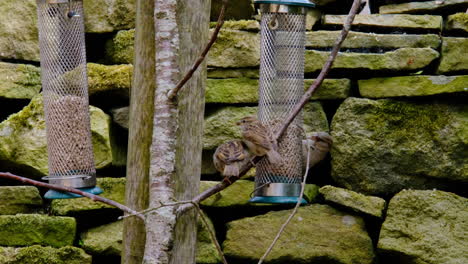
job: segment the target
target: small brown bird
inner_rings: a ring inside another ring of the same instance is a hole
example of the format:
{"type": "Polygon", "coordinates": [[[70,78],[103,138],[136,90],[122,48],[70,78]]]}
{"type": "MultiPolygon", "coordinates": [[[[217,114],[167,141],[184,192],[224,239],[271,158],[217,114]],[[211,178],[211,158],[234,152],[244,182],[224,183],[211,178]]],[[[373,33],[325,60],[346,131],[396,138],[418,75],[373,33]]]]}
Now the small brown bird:
{"type": "Polygon", "coordinates": [[[225,177],[238,177],[240,172],[240,167],[250,160],[250,155],[246,148],[244,148],[242,141],[238,140],[232,140],[234,141],[229,141],[219,146],[216,150],[213,156],[213,160],[215,168],[225,177]]]}
{"type": "Polygon", "coordinates": [[[273,139],[273,134],[271,130],[266,126],[262,124],[259,120],[254,117],[248,116],[250,117],[245,117],[236,123],[241,127],[242,131],[243,140],[244,142],[252,153],[257,156],[262,156],[266,155],[271,164],[276,164],[280,163],[282,159],[280,155],[277,151],[278,147],[276,140],[273,139]]]}
{"type": "Polygon", "coordinates": [[[310,168],[314,166],[325,158],[328,152],[330,151],[333,140],[329,134],[325,132],[314,132],[311,137],[304,140],[302,145],[303,147],[303,155],[304,165],[307,164],[307,156],[308,148],[310,148],[309,166],[310,168]]]}

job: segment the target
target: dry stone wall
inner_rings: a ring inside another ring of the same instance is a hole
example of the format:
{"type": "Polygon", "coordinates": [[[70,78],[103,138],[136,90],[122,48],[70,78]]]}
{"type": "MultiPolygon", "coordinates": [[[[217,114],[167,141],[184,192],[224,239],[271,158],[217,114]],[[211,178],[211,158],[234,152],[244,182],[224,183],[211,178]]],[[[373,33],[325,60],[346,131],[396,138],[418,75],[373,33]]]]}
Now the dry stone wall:
{"type": "MultiPolygon", "coordinates": [[[[266,262],[271,263],[313,263],[450,264],[467,263],[468,201],[468,59],[468,0],[456,0],[413,2],[406,0],[369,1],[373,15],[358,14],[329,75],[304,109],[305,133],[326,132],[333,136],[334,143],[329,155],[310,171],[305,197],[311,204],[301,208],[266,262]]],[[[42,199],[45,190],[0,180],[0,264],[25,263],[118,263],[122,248],[122,223],[117,221],[120,210],[83,198],[48,202],[42,199]]],[[[84,0],[88,62],[88,75],[92,137],[99,185],[104,191],[103,196],[123,203],[125,195],[125,164],[128,130],[128,107],[133,69],[135,1],[112,0],[100,1],[84,0]]],[[[37,179],[48,174],[46,144],[41,88],[35,0],[1,0],[0,5],[0,147],[0,169],[37,179]]],[[[257,110],[260,54],[258,17],[250,0],[235,0],[229,5],[226,22],[207,59],[208,73],[206,93],[201,192],[214,185],[221,179],[211,162],[215,148],[227,140],[240,137],[240,132],[234,123],[243,116],[255,114],[257,110]]],[[[255,204],[247,203],[254,188],[255,168],[244,179],[201,203],[230,263],[256,263],[289,213],[291,206],[255,204]]],[[[309,11],[306,36],[305,90],[312,83],[321,69],[338,35],[352,1],[316,0],[319,9],[309,11]]],[[[199,223],[196,264],[220,264],[220,259],[205,227],[199,223]]],[[[221,0],[212,0],[211,31],[219,13],[221,0]]]]}

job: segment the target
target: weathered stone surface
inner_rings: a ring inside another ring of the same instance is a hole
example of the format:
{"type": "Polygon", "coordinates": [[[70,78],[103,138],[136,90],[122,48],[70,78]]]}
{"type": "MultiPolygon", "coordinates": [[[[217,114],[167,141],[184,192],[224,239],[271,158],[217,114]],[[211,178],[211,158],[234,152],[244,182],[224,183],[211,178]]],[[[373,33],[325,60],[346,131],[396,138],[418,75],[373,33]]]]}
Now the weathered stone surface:
{"type": "Polygon", "coordinates": [[[122,250],[123,228],[123,221],[118,221],[112,223],[92,228],[84,232],[80,235],[82,243],[82,248],[88,253],[92,255],[115,256],[119,256],[122,250]]]}
{"type": "MultiPolygon", "coordinates": [[[[0,58],[16,59],[34,61],[39,61],[38,31],[37,26],[37,21],[36,0],[27,0],[19,2],[12,0],[2,0],[0,3],[0,14],[9,14],[0,17],[0,58]]],[[[112,0],[104,1],[84,0],[85,18],[85,31],[89,33],[97,33],[112,32],[123,29],[129,29],[134,28],[135,10],[135,0],[112,0]]]]}
{"type": "Polygon", "coordinates": [[[84,0],[83,4],[85,12],[85,30],[89,33],[99,33],[112,32],[124,29],[130,29],[135,27],[135,0],[110,0],[104,1],[84,0]]]}
{"type": "Polygon", "coordinates": [[[359,80],[358,82],[360,94],[365,97],[374,98],[392,97],[411,96],[422,96],[447,93],[462,92],[468,92],[468,86],[467,88],[468,79],[468,75],[458,76],[446,76],[442,75],[436,76],[430,76],[417,75],[413,76],[391,77],[376,78],[365,80],[359,80]]]}
{"type": "MultiPolygon", "coordinates": [[[[17,113],[12,115],[6,120],[0,124],[0,165],[28,171],[31,176],[37,177],[48,173],[47,150],[46,135],[42,96],[38,95],[31,100],[30,104],[17,113]]],[[[96,168],[104,168],[111,164],[112,160],[112,155],[109,140],[109,133],[110,117],[101,110],[90,105],[91,127],[92,139],[96,168]]]]}
{"type": "MultiPolygon", "coordinates": [[[[426,34],[422,35],[410,34],[380,34],[359,32],[351,31],[341,46],[345,49],[349,48],[353,49],[372,48],[392,49],[397,48],[424,48],[429,47],[437,50],[440,45],[441,41],[440,36],[433,34],[426,34]]],[[[306,33],[306,46],[312,48],[324,48],[333,47],[337,38],[341,33],[341,31],[315,31],[306,33]]]]}
{"type": "MultiPolygon", "coordinates": [[[[235,4],[231,4],[227,7],[225,15],[225,20],[232,20],[251,19],[255,12],[253,5],[251,0],[236,0],[235,4]]],[[[217,21],[222,4],[222,0],[212,0],[211,6],[210,21],[217,21]]]]}
{"type": "MultiPolygon", "coordinates": [[[[244,103],[258,103],[258,92],[259,82],[257,79],[243,78],[232,78],[228,79],[208,79],[205,96],[206,103],[225,103],[229,104],[244,103]]],[[[312,99],[343,99],[349,97],[351,86],[351,81],[348,79],[326,79],[313,95],[312,99]]],[[[314,80],[305,80],[305,89],[309,88],[313,81],[314,80]]]]}
{"type": "Polygon", "coordinates": [[[442,44],[441,60],[437,72],[442,74],[449,73],[451,74],[456,73],[464,73],[468,72],[468,56],[464,56],[461,54],[465,54],[468,49],[468,38],[464,38],[444,37],[442,44]]]}
{"type": "Polygon", "coordinates": [[[260,60],[260,49],[259,45],[260,41],[259,34],[251,32],[232,30],[221,30],[216,41],[210,50],[207,60],[208,67],[231,68],[254,67],[258,67],[260,60]]]}
{"type": "Polygon", "coordinates": [[[334,116],[331,129],[334,142],[331,152],[332,158],[332,176],[338,184],[354,191],[377,195],[386,195],[395,193],[405,188],[447,188],[448,183],[468,182],[468,155],[465,150],[468,146],[468,123],[466,117],[468,113],[467,105],[453,103],[409,102],[384,99],[375,101],[370,99],[348,98],[341,105],[334,116]]]}
{"type": "MultiPolygon", "coordinates": [[[[57,199],[52,201],[51,206],[51,212],[55,215],[61,215],[65,216],[80,212],[81,213],[87,213],[99,210],[108,209],[120,210],[112,206],[99,202],[95,202],[90,199],[86,198],[76,198],[74,199],[57,199]]],[[[97,178],[97,185],[104,191],[100,196],[110,199],[123,204],[125,203],[125,185],[126,181],[125,178],[97,178]]]]}
{"type": "Polygon", "coordinates": [[[117,124],[123,128],[128,129],[129,115],[129,107],[123,107],[121,108],[116,108],[111,110],[112,118],[113,122],[117,123],[117,124]]]}
{"type": "Polygon", "coordinates": [[[0,264],[24,264],[28,263],[41,264],[92,264],[92,257],[86,254],[82,249],[70,246],[60,247],[62,248],[44,247],[36,245],[34,246],[18,248],[6,247],[0,247],[0,264]]]}
{"type": "Polygon", "coordinates": [[[88,84],[89,96],[100,96],[104,95],[107,96],[128,98],[131,85],[133,66],[131,65],[103,65],[91,63],[87,63],[88,73],[88,84]]]}
{"type": "MultiPolygon", "coordinates": [[[[356,16],[352,24],[354,26],[371,29],[402,30],[413,30],[415,29],[433,32],[438,32],[441,30],[442,22],[442,16],[422,15],[408,15],[404,14],[388,15],[374,14],[372,15],[356,15],[356,16]]],[[[347,15],[325,15],[323,19],[323,24],[326,26],[342,26],[344,23],[347,15]]]]}
{"type": "MultiPolygon", "coordinates": [[[[260,23],[256,20],[227,20],[229,21],[225,21],[222,28],[223,30],[227,29],[234,30],[239,30],[246,31],[259,32],[260,30],[260,23]]],[[[210,28],[215,28],[217,23],[218,22],[211,22],[210,24],[210,28]]]]}
{"type": "Polygon", "coordinates": [[[37,188],[32,186],[0,186],[0,215],[12,215],[22,213],[36,213],[42,211],[42,199],[37,188]]]}
{"type": "MultiPolygon", "coordinates": [[[[426,67],[434,60],[439,57],[439,53],[433,49],[429,48],[401,48],[396,50],[383,53],[363,53],[345,52],[339,53],[331,69],[354,70],[359,70],[363,72],[372,71],[412,71],[426,67]]],[[[306,57],[305,72],[317,72],[321,70],[329,55],[329,52],[310,50],[306,50],[306,57]]]]}
{"type": "Polygon", "coordinates": [[[435,14],[448,9],[454,12],[458,12],[466,10],[468,6],[468,2],[465,0],[446,0],[442,1],[435,1],[417,2],[413,2],[394,4],[380,6],[379,11],[380,14],[435,14]]]}
{"type": "Polygon", "coordinates": [[[395,258],[396,263],[420,264],[418,263],[433,264],[447,263],[455,264],[468,262],[468,241],[466,237],[468,230],[468,199],[447,192],[437,191],[426,191],[404,190],[391,199],[386,218],[381,230],[377,247],[385,254],[384,258],[391,260],[395,258]]]}
{"type": "MultiPolygon", "coordinates": [[[[253,190],[255,189],[253,181],[243,180],[239,180],[228,188],[212,196],[205,200],[201,204],[202,206],[219,208],[226,207],[238,208],[239,207],[266,206],[264,204],[257,204],[249,202],[250,196],[253,190]]],[[[314,201],[318,193],[318,186],[313,184],[307,184],[305,189],[304,196],[308,201],[314,201]]],[[[201,181],[200,188],[200,193],[214,186],[220,182],[214,181],[201,181]]]]}
{"type": "MultiPolygon", "coordinates": [[[[224,107],[210,114],[205,118],[204,131],[204,137],[203,142],[205,150],[210,149],[214,149],[219,145],[229,140],[237,138],[241,138],[241,132],[239,127],[235,123],[243,117],[251,115],[256,115],[257,107],[224,107]]],[[[306,105],[303,114],[305,127],[304,128],[306,132],[317,131],[328,131],[328,124],[326,116],[320,103],[316,102],[313,102],[306,105]]]]}
{"type": "Polygon", "coordinates": [[[134,28],[129,30],[122,30],[117,33],[113,38],[106,43],[106,58],[109,62],[117,64],[129,64],[133,63],[134,51],[134,40],[135,32],[134,28]]]}
{"type": "Polygon", "coordinates": [[[247,78],[258,79],[259,77],[259,70],[258,68],[254,69],[248,68],[238,68],[234,69],[224,68],[208,68],[207,73],[208,78],[222,79],[227,78],[247,78]]]}
{"type": "Polygon", "coordinates": [[[40,70],[39,68],[31,65],[19,64],[6,63],[0,62],[0,78],[2,81],[0,84],[0,98],[23,99],[30,99],[39,93],[41,87],[40,70]]]}
{"type": "Polygon", "coordinates": [[[447,18],[445,26],[445,30],[448,31],[459,32],[468,33],[468,14],[466,13],[458,13],[448,16],[447,18]]]}
{"type": "Polygon", "coordinates": [[[345,189],[327,185],[319,189],[319,193],[323,196],[325,200],[334,203],[344,206],[353,210],[359,213],[374,216],[380,218],[383,216],[383,212],[386,203],[384,199],[378,197],[372,196],[368,196],[345,189]]]}
{"type": "Polygon", "coordinates": [[[36,24],[37,19],[36,2],[35,0],[25,0],[20,2],[13,0],[2,0],[0,3],[0,14],[8,14],[0,16],[0,58],[14,59],[35,61],[39,61],[38,30],[36,24]]]}
{"type": "MultiPolygon", "coordinates": [[[[371,238],[367,235],[364,225],[364,221],[359,217],[346,214],[326,205],[315,204],[300,208],[281,236],[272,252],[266,259],[266,263],[324,263],[329,260],[333,263],[348,264],[354,263],[367,264],[373,263],[374,255],[371,238]]],[[[258,261],[268,247],[280,227],[292,210],[283,211],[271,212],[264,215],[233,221],[227,224],[227,237],[223,244],[224,252],[226,256],[236,260],[240,263],[253,263],[258,261]]]]}
{"type": "Polygon", "coordinates": [[[37,214],[18,214],[16,215],[0,215],[0,246],[23,246],[38,245],[58,247],[72,245],[76,231],[76,222],[74,218],[68,217],[53,217],[37,214]]]}
{"type": "MultiPolygon", "coordinates": [[[[123,221],[118,221],[112,223],[103,225],[87,230],[80,235],[82,243],[82,248],[88,253],[92,255],[103,256],[121,256],[122,246],[123,221]]],[[[221,261],[215,246],[211,240],[209,233],[200,218],[198,222],[197,243],[197,256],[196,263],[203,264],[216,264],[221,261]]],[[[210,226],[211,230],[214,230],[213,225],[208,217],[204,216],[210,226]]]]}

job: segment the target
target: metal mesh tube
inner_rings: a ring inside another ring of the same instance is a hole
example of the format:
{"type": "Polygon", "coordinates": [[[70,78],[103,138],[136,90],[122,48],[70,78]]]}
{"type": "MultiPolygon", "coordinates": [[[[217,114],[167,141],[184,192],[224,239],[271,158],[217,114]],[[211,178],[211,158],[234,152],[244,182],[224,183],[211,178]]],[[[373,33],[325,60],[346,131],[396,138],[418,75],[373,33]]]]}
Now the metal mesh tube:
{"type": "MultiPolygon", "coordinates": [[[[305,14],[267,12],[262,14],[261,30],[260,82],[258,119],[263,123],[267,124],[276,129],[291,112],[304,93],[305,20],[305,14]]],[[[279,152],[283,161],[279,164],[270,164],[267,159],[263,159],[257,166],[256,185],[258,189],[271,183],[299,184],[302,179],[302,150],[301,146],[303,137],[302,118],[300,114],[292,123],[279,142],[279,152]]],[[[264,190],[257,190],[256,195],[265,194],[264,190]]]]}
{"type": "Polygon", "coordinates": [[[82,0],[67,1],[59,0],[37,0],[38,20],[42,83],[48,147],[48,154],[49,176],[44,178],[52,183],[77,188],[90,187],[95,185],[95,175],[94,158],[91,138],[85,48],[83,13],[82,0]]]}

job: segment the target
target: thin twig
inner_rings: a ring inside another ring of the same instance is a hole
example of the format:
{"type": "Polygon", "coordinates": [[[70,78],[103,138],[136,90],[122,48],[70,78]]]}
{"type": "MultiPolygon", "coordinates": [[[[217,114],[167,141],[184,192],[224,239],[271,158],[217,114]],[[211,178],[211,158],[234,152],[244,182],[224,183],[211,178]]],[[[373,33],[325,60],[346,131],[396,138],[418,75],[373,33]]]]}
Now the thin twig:
{"type": "Polygon", "coordinates": [[[219,16],[217,22],[216,26],[209,42],[208,42],[200,56],[189,71],[188,71],[184,77],[169,94],[168,97],[169,100],[174,100],[179,92],[190,79],[193,75],[200,65],[204,60],[207,54],[216,40],[219,32],[224,23],[225,11],[229,0],[223,0],[219,16]]]}
{"type": "Polygon", "coordinates": [[[293,210],[287,219],[283,224],[278,232],[276,236],[264,254],[260,259],[258,263],[258,264],[262,264],[265,259],[269,254],[279,239],[284,230],[289,223],[297,212],[298,209],[301,204],[302,198],[304,194],[306,182],[310,166],[310,151],[311,147],[310,145],[310,141],[306,141],[308,142],[307,150],[307,156],[306,169],[304,174],[303,181],[301,186],[301,190],[299,195],[298,200],[293,210]]]}
{"type": "Polygon", "coordinates": [[[194,202],[191,200],[189,201],[184,201],[169,203],[160,203],[160,205],[156,207],[150,208],[137,212],[136,212],[133,214],[129,214],[123,215],[118,218],[119,220],[133,216],[140,214],[144,215],[164,207],[180,205],[187,204],[191,204],[194,202]]]}
{"type": "MultiPolygon", "coordinates": [[[[337,54],[341,47],[341,45],[349,33],[350,28],[360,4],[360,0],[354,0],[353,4],[344,25],[340,35],[336,41],[329,57],[317,78],[302,97],[300,102],[294,109],[284,122],[280,130],[275,134],[275,138],[279,139],[293,120],[297,116],[304,106],[310,99],[316,90],[322,83],[326,76],[329,72],[333,63],[336,58],[337,54]]],[[[233,177],[228,181],[224,181],[206,190],[195,197],[192,201],[198,203],[223,190],[235,182],[241,177],[247,173],[252,167],[252,163],[247,163],[241,168],[240,177],[233,177]]],[[[189,204],[178,208],[177,213],[181,214],[193,207],[189,204]]],[[[255,157],[254,162],[257,163],[262,157],[255,157]]]]}
{"type": "Polygon", "coordinates": [[[92,200],[104,203],[115,207],[121,210],[126,213],[134,215],[140,218],[145,222],[145,217],[132,209],[124,205],[110,199],[105,198],[101,196],[96,195],[81,191],[81,190],[64,186],[54,185],[34,180],[16,175],[6,172],[0,172],[0,178],[4,178],[19,181],[36,186],[63,192],[68,192],[80,195],[88,198],[92,200]]]}

